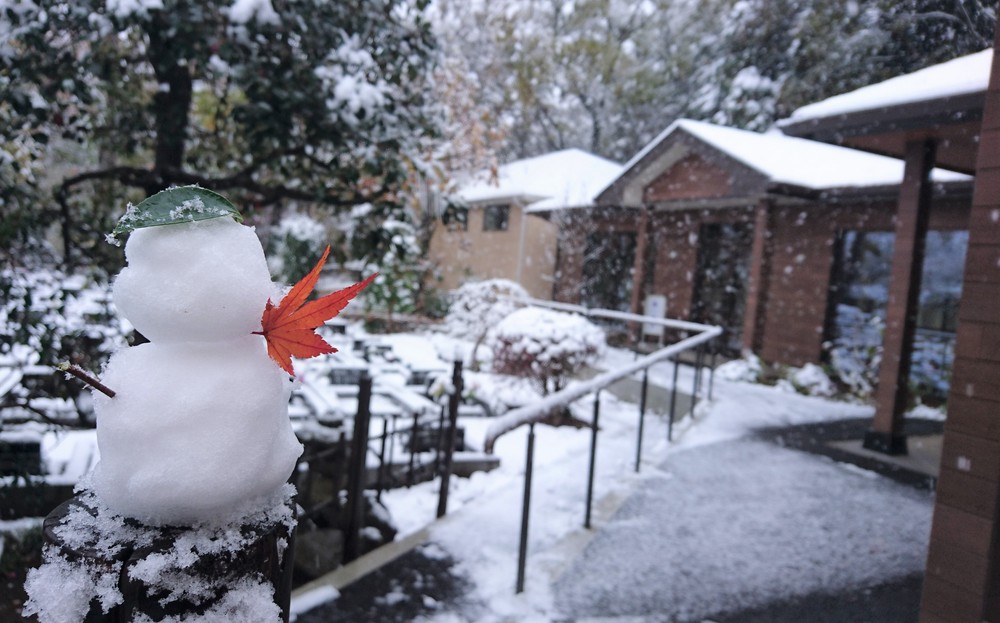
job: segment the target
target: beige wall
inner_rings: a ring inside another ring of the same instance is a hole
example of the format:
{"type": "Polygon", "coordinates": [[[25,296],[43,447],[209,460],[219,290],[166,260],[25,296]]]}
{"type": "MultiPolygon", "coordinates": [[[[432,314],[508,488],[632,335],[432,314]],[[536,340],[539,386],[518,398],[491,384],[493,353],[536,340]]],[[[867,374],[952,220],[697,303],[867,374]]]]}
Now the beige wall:
{"type": "Polygon", "coordinates": [[[556,232],[553,225],[540,217],[525,214],[521,205],[511,204],[508,227],[505,231],[483,231],[484,206],[470,206],[468,214],[468,231],[452,229],[438,221],[431,241],[429,259],[437,266],[436,273],[441,279],[433,285],[446,290],[455,289],[466,281],[499,278],[517,281],[535,298],[551,299],[556,247],[556,232]],[[518,250],[524,248],[519,280],[518,278],[518,250]],[[522,223],[524,227],[522,248],[522,223]]]}

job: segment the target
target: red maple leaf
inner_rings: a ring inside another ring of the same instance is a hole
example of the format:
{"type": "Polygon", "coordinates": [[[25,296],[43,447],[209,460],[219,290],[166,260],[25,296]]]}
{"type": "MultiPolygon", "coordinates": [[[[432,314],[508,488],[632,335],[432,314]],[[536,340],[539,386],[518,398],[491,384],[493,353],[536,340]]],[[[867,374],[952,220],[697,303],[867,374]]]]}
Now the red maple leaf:
{"type": "Polygon", "coordinates": [[[269,298],[262,316],[262,330],[254,333],[263,336],[267,343],[268,353],[281,369],[294,376],[291,357],[308,358],[338,351],[316,333],[315,329],[338,314],[354,297],[377,277],[377,272],[363,281],[310,302],[305,302],[314,288],[330,251],[328,246],[316,266],[285,295],[276,307],[269,298]]]}

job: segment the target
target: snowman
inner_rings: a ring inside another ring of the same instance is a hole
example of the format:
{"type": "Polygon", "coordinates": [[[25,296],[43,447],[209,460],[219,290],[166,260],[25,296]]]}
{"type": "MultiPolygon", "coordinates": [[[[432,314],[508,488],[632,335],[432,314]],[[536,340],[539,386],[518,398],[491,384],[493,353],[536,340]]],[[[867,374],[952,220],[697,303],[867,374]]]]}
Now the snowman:
{"type": "MultiPolygon", "coordinates": [[[[94,392],[100,460],[94,472],[93,487],[98,499],[114,512],[153,525],[190,525],[226,522],[266,502],[286,483],[303,449],[292,430],[286,409],[293,383],[290,351],[268,326],[288,325],[289,310],[273,305],[279,294],[269,275],[263,251],[252,227],[242,225],[234,208],[223,197],[196,187],[182,187],[160,192],[127,212],[115,233],[131,232],[125,248],[127,264],[113,283],[113,299],[117,308],[149,342],[123,349],[111,357],[102,375],[104,384],[114,390],[114,398],[94,392]]],[[[313,270],[311,283],[294,287],[296,307],[305,300],[323,262],[313,270]]],[[[306,331],[305,325],[318,326],[324,319],[311,318],[282,330],[306,331]]],[[[338,311],[365,283],[333,305],[338,311]]],[[[322,340],[308,329],[310,340],[322,340]]]]}

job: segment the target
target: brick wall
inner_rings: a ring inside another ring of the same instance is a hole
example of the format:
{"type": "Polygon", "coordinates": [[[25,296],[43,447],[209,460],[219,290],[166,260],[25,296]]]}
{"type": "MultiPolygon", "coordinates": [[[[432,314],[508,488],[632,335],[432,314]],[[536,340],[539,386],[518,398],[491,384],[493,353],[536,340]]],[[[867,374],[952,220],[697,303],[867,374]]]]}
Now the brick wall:
{"type": "Polygon", "coordinates": [[[731,189],[731,173],[723,168],[708,162],[698,154],[692,154],[679,161],[646,187],[643,194],[645,203],[649,204],[661,201],[684,199],[712,198],[729,196],[731,189]]]}
{"type": "MultiPolygon", "coordinates": [[[[769,268],[763,313],[758,322],[759,353],[765,360],[797,366],[821,360],[833,257],[834,238],[839,230],[892,231],[895,205],[892,199],[878,203],[826,206],[817,204],[772,207],[769,268]]],[[[645,294],[662,294],[668,298],[668,317],[690,319],[698,257],[698,234],[702,224],[722,222],[754,222],[754,208],[743,208],[688,210],[653,210],[649,223],[649,252],[652,274],[648,276],[645,294]]],[[[578,304],[586,234],[595,231],[636,231],[639,216],[633,211],[609,212],[598,215],[577,215],[561,224],[555,300],[578,304]]],[[[969,216],[967,200],[935,201],[931,219],[931,229],[966,229],[969,216]]],[[[986,265],[996,260],[989,252],[970,249],[970,260],[986,265]]]]}
{"type": "Polygon", "coordinates": [[[1000,62],[995,58],[985,106],[970,224],[969,246],[960,307],[956,351],[944,438],[944,446],[922,599],[920,621],[926,623],[941,621],[958,622],[1000,621],[1000,312],[997,305],[1000,300],[1000,62]]]}
{"type": "Polygon", "coordinates": [[[597,232],[614,233],[612,232],[637,233],[640,214],[635,210],[610,208],[602,209],[573,211],[556,217],[559,234],[558,247],[556,254],[555,280],[553,286],[553,300],[573,304],[579,304],[581,295],[580,286],[583,280],[583,268],[588,234],[597,232]]]}

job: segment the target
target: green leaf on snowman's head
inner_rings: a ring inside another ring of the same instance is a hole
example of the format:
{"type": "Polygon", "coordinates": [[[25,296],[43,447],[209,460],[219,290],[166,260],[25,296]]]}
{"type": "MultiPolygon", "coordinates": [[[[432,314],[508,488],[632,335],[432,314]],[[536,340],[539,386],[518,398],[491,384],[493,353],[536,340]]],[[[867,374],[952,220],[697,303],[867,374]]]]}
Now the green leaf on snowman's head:
{"type": "Polygon", "coordinates": [[[243,221],[242,216],[229,200],[219,194],[197,186],[184,186],[171,188],[152,195],[137,205],[130,205],[112,232],[111,236],[116,237],[140,228],[177,224],[222,217],[233,217],[238,223],[243,221]]]}

